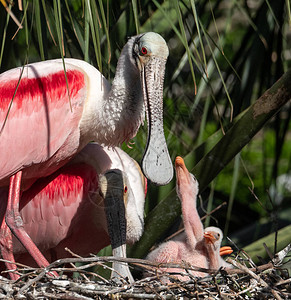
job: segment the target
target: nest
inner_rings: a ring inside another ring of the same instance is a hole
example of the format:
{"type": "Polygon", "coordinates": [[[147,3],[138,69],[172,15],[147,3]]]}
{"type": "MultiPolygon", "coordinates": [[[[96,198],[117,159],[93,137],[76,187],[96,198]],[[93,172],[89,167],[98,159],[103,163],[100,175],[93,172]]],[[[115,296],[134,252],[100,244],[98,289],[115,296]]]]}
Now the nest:
{"type": "Polygon", "coordinates": [[[16,282],[0,276],[0,299],[109,299],[176,299],[181,298],[188,299],[291,299],[291,278],[283,266],[283,262],[291,250],[291,243],[286,248],[276,254],[270,262],[257,267],[247,255],[242,251],[234,257],[230,257],[226,260],[235,266],[235,269],[228,269],[212,270],[193,267],[186,264],[160,264],[140,259],[91,256],[87,258],[77,257],[62,259],[55,261],[46,268],[32,268],[18,264],[17,273],[21,276],[16,282]],[[107,263],[114,261],[128,264],[133,271],[146,272],[150,276],[137,280],[130,284],[126,278],[117,277],[109,280],[87,269],[97,266],[110,269],[107,263]],[[184,275],[188,276],[189,281],[181,281],[175,276],[179,273],[166,273],[162,268],[181,268],[185,270],[184,275]],[[210,275],[203,278],[192,277],[190,270],[206,272],[210,275]],[[77,279],[69,276],[78,271],[79,275],[77,279]],[[55,271],[61,276],[57,278],[52,275],[51,271],[55,271]]]}

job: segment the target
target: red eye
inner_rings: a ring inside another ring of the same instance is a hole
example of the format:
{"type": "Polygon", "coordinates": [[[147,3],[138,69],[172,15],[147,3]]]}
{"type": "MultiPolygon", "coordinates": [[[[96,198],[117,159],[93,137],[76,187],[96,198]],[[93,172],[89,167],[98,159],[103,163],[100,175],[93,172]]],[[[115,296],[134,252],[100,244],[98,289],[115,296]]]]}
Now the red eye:
{"type": "Polygon", "coordinates": [[[128,189],[126,185],[124,188],[124,193],[127,193],[128,189]]]}
{"type": "Polygon", "coordinates": [[[148,54],[147,53],[147,48],[143,47],[141,49],[141,53],[144,55],[148,54]]]}

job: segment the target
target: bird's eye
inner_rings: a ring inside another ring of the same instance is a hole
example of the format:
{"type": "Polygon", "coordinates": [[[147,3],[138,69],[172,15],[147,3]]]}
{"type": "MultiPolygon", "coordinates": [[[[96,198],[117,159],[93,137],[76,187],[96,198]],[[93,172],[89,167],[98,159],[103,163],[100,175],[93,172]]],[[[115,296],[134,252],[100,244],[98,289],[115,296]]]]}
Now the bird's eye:
{"type": "Polygon", "coordinates": [[[128,187],[126,185],[124,188],[124,193],[126,194],[128,190],[128,187]]]}
{"type": "Polygon", "coordinates": [[[141,53],[142,55],[146,55],[148,52],[148,51],[146,47],[142,47],[141,49],[141,53]]]}

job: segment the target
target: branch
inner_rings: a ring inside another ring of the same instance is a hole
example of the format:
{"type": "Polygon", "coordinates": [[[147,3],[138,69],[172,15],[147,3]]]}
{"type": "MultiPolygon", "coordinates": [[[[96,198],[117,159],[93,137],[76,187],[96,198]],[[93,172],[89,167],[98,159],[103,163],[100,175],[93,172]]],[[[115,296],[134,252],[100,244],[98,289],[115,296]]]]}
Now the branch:
{"type": "MultiPolygon", "coordinates": [[[[192,171],[199,182],[200,192],[204,190],[207,186],[242,149],[246,145],[247,145],[254,136],[291,98],[291,70],[289,70],[247,110],[216,144],[195,166],[192,171]]],[[[150,212],[145,220],[145,228],[144,233],[140,240],[132,248],[130,255],[136,257],[144,257],[156,241],[162,236],[181,213],[181,207],[180,202],[177,198],[175,190],[172,190],[168,197],[162,201],[150,212]]],[[[204,146],[202,144],[199,148],[204,146]]]]}

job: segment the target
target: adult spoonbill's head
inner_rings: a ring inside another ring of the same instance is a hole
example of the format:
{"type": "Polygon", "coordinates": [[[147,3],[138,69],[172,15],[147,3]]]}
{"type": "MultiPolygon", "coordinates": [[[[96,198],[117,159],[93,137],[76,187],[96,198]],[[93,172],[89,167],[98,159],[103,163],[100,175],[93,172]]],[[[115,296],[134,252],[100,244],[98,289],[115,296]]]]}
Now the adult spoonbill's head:
{"type": "Polygon", "coordinates": [[[170,157],[168,151],[164,135],[163,124],[163,85],[165,70],[165,66],[169,52],[167,45],[164,39],[157,33],[150,32],[133,37],[132,55],[132,59],[139,71],[145,108],[147,117],[148,131],[148,135],[147,144],[142,161],[142,168],[146,177],[156,184],[166,184],[173,178],[173,169],[170,157]]]}
{"type": "MultiPolygon", "coordinates": [[[[119,169],[110,169],[100,176],[99,182],[101,195],[104,200],[105,207],[108,216],[108,211],[115,211],[119,214],[123,214],[125,216],[125,220],[119,220],[120,226],[126,231],[126,244],[132,244],[139,239],[143,232],[144,221],[143,216],[143,210],[145,198],[145,191],[146,179],[143,181],[138,178],[136,179],[132,178],[130,172],[125,172],[119,169]],[[121,203],[120,199],[124,199],[121,203]]],[[[116,234],[116,228],[110,224],[108,224],[109,230],[112,229],[111,236],[116,234]]],[[[135,170],[131,170],[134,175],[139,171],[139,166],[137,165],[135,170]]],[[[125,244],[125,236],[121,239],[125,244]]],[[[117,220],[113,220],[113,224],[117,220]]],[[[108,222],[112,222],[110,219],[108,222]]]]}

